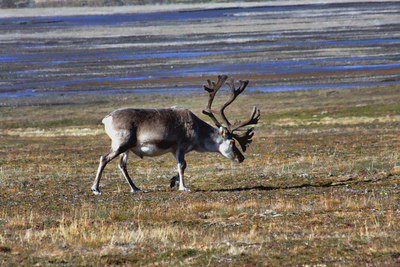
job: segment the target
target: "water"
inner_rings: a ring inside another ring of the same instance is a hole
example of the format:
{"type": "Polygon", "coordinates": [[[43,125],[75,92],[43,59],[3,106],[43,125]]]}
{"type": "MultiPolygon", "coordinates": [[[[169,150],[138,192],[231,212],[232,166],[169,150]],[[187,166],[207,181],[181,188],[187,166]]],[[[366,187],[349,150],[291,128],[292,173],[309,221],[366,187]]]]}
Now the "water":
{"type": "Polygon", "coordinates": [[[72,16],[0,19],[0,98],[30,97],[47,95],[94,94],[104,94],[202,92],[201,86],[191,87],[186,84],[176,84],[172,87],[170,80],[197,77],[214,77],[220,74],[243,77],[254,77],[259,80],[256,87],[250,87],[246,90],[269,92],[286,90],[338,88],[398,83],[400,79],[400,32],[392,18],[400,18],[400,2],[382,5],[378,3],[287,6],[217,9],[212,10],[93,16],[72,16]],[[126,30],[127,34],[115,35],[101,34],[101,30],[106,27],[117,30],[126,30]],[[152,30],[147,34],[128,34],[132,26],[152,30]],[[177,30],[171,33],[160,32],[167,25],[177,30]],[[185,26],[211,30],[185,31],[185,26]],[[1,35],[6,36],[14,34],[22,38],[2,39],[1,35]],[[39,36],[48,32],[55,34],[45,38],[39,36]],[[241,28],[239,32],[231,24],[241,28]],[[153,83],[148,88],[144,83],[153,83]],[[90,35],[91,31],[100,35],[90,35]],[[264,86],[260,86],[261,81],[265,81],[264,86]],[[69,33],[64,36],[57,33],[69,33]]]}
{"type": "MultiPolygon", "coordinates": [[[[224,73],[233,76],[245,76],[251,73],[251,75],[269,75],[320,73],[346,71],[350,70],[353,71],[378,70],[396,68],[400,68],[400,56],[393,56],[391,57],[375,57],[353,58],[343,58],[327,60],[310,60],[275,62],[252,63],[232,64],[220,64],[196,66],[188,67],[183,69],[175,68],[153,72],[143,72],[141,76],[129,77],[111,77],[95,78],[67,79],[60,81],[42,81],[40,85],[49,88],[58,88],[75,84],[129,81],[135,81],[148,79],[150,75],[155,79],[159,79],[163,77],[177,77],[194,76],[199,74],[212,76],[220,73],[224,73]],[[339,65],[343,62],[356,61],[361,62],[372,60],[386,60],[394,63],[378,64],[369,64],[339,65]],[[334,64],[325,66],[316,65],[317,63],[334,64]]],[[[17,89],[22,89],[30,86],[35,87],[36,83],[29,83],[31,76],[38,75],[39,72],[15,72],[21,78],[17,79],[10,79],[4,78],[3,82],[7,81],[11,84],[14,82],[20,82],[13,85],[0,86],[0,90],[9,91],[17,89]]],[[[0,97],[15,96],[19,94],[22,96],[34,96],[37,90],[31,89],[20,90],[12,93],[0,93],[0,97]]],[[[337,84],[324,83],[318,84],[310,85],[309,89],[340,88],[345,84],[337,84]]],[[[213,54],[217,53],[199,52],[194,53],[185,53],[180,57],[175,52],[173,58],[187,58],[188,54],[192,57],[207,54],[213,54]]],[[[70,64],[72,60],[60,61],[54,61],[54,55],[50,55],[52,59],[41,58],[41,60],[48,60],[55,65],[70,64]]],[[[15,56],[13,61],[23,61],[28,60],[32,64],[37,57],[31,55],[31,57],[23,56],[23,59],[15,56]]],[[[379,84],[377,83],[344,83],[350,86],[362,86],[368,84],[379,84]]],[[[111,57],[124,58],[128,58],[135,57],[135,55],[114,55],[111,57]]],[[[160,56],[160,53],[152,57],[147,53],[146,56],[138,58],[152,58],[160,56]]],[[[97,93],[102,92],[97,90],[91,90],[86,92],[97,93]]],[[[74,92],[79,91],[63,91],[63,93],[74,92]]],[[[281,90],[286,90],[284,86],[280,86],[281,90]]],[[[235,53],[232,50],[227,53],[235,53]]],[[[103,92],[113,92],[106,90],[103,92]]],[[[182,87],[178,90],[184,90],[182,87]]],[[[82,60],[83,56],[78,59],[82,60]]],[[[7,76],[3,72],[2,75],[7,76]]],[[[266,88],[271,88],[267,85],[266,88]]],[[[266,89],[259,91],[265,91],[266,89]]]]}
{"type": "Polygon", "coordinates": [[[96,25],[94,26],[111,25],[132,24],[151,21],[155,22],[159,22],[175,20],[181,21],[194,20],[200,20],[216,18],[227,16],[233,16],[241,13],[266,12],[289,11],[295,9],[297,10],[303,8],[290,6],[282,7],[275,7],[238,8],[227,8],[193,11],[166,12],[158,13],[134,14],[97,15],[87,16],[71,16],[49,17],[43,18],[39,17],[31,18],[19,18],[15,19],[11,18],[4,19],[0,19],[0,25],[3,27],[51,27],[55,25],[60,26],[81,26],[96,25]]]}

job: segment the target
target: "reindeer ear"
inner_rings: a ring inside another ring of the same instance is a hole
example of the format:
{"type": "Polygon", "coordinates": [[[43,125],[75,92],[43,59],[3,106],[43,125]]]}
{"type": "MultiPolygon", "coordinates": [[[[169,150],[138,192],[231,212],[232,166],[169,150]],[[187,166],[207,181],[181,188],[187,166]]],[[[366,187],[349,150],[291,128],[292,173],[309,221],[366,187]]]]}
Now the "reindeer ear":
{"type": "Polygon", "coordinates": [[[228,132],[226,128],[221,126],[219,129],[219,134],[224,138],[226,138],[228,132]]]}

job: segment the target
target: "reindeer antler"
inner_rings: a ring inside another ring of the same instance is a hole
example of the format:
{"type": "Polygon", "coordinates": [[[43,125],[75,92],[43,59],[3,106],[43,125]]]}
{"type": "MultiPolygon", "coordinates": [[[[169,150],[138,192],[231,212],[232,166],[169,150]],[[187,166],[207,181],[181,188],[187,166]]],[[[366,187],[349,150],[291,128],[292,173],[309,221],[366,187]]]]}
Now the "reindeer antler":
{"type": "Polygon", "coordinates": [[[260,118],[260,110],[254,105],[253,110],[249,120],[243,122],[237,121],[232,125],[227,118],[224,113],[225,109],[244,91],[249,82],[248,80],[245,81],[239,80],[240,84],[239,88],[235,89],[234,80],[235,79],[231,78],[230,82],[225,83],[230,87],[231,93],[229,100],[224,103],[217,111],[213,111],[211,107],[212,103],[217,92],[223,84],[228,78],[225,74],[221,76],[218,76],[218,80],[216,84],[207,79],[208,87],[204,85],[204,89],[209,92],[209,97],[207,106],[203,113],[209,116],[213,121],[217,127],[224,126],[215,118],[214,113],[218,114],[220,116],[228,131],[239,143],[243,151],[245,152],[247,147],[252,141],[252,136],[254,135],[253,128],[247,129],[243,127],[253,124],[257,124],[260,118]],[[235,133],[235,131],[246,131],[241,133],[235,133]]]}
{"type": "Polygon", "coordinates": [[[211,82],[208,78],[207,83],[208,81],[208,88],[207,86],[203,86],[204,89],[209,92],[209,96],[208,103],[205,110],[201,111],[210,117],[218,128],[222,126],[222,124],[218,122],[213,113],[211,106],[215,96],[217,92],[221,87],[227,79],[228,77],[229,76],[225,75],[220,76],[219,74],[217,83],[211,82]]]}

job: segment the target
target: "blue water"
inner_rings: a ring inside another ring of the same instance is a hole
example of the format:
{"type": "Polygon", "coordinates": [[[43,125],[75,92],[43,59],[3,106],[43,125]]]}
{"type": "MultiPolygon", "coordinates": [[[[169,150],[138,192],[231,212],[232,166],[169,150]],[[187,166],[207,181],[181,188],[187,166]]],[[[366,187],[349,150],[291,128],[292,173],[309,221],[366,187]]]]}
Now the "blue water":
{"type": "MultiPolygon", "coordinates": [[[[186,87],[181,88],[156,88],[134,89],[125,89],[93,90],[87,90],[55,92],[44,92],[32,89],[22,90],[14,92],[8,92],[0,93],[0,98],[13,98],[30,97],[53,96],[73,95],[88,94],[94,94],[98,95],[105,94],[105,95],[110,94],[116,95],[117,94],[159,94],[172,93],[176,94],[193,93],[199,94],[204,92],[203,88],[186,87]]],[[[343,88],[364,87],[394,84],[399,83],[400,81],[391,81],[389,82],[379,82],[357,83],[340,83],[316,84],[312,85],[308,84],[302,85],[287,85],[256,87],[251,86],[245,90],[248,92],[269,92],[286,91],[299,90],[322,89],[338,89],[343,88]]]]}
{"type": "MultiPolygon", "coordinates": [[[[216,54],[228,54],[263,51],[268,46],[281,46],[294,45],[298,46],[303,45],[346,45],[369,44],[392,43],[400,43],[400,39],[383,39],[379,40],[368,40],[346,41],[337,41],[292,43],[265,43],[253,45],[254,49],[229,50],[207,51],[190,51],[190,48],[178,50],[174,49],[152,50],[154,51],[145,50],[132,52],[110,51],[73,53],[53,53],[49,54],[39,53],[11,54],[0,54],[0,64],[5,64],[8,62],[24,61],[32,63],[46,61],[53,61],[53,64],[69,63],[75,61],[80,61],[87,59],[99,58],[104,59],[112,58],[117,59],[132,59],[155,58],[187,58],[198,57],[216,54]]],[[[363,58],[352,58],[334,59],[331,61],[349,61],[358,60],[381,59],[386,59],[385,57],[365,57],[363,58]]],[[[243,44],[233,44],[229,47],[243,46],[243,44]]],[[[393,57],[388,57],[387,59],[396,59],[394,55],[393,57]]],[[[317,60],[314,62],[320,62],[323,60],[317,60]]]]}
{"type": "Polygon", "coordinates": [[[295,7],[291,6],[279,6],[275,7],[267,7],[241,8],[226,8],[206,10],[192,11],[165,12],[161,13],[135,14],[125,14],[103,15],[81,16],[48,17],[44,18],[36,17],[32,18],[4,19],[0,19],[0,27],[42,27],[46,26],[50,27],[55,25],[60,26],[99,25],[97,26],[106,25],[131,24],[134,23],[152,21],[156,22],[161,21],[168,21],[175,20],[179,21],[190,20],[199,20],[222,17],[232,14],[236,14],[244,12],[266,12],[283,11],[298,10],[303,8],[299,6],[295,7]]]}
{"type": "MultiPolygon", "coordinates": [[[[262,75],[285,74],[306,73],[319,73],[336,71],[349,70],[349,69],[358,71],[371,70],[377,70],[393,68],[400,68],[400,60],[396,63],[365,65],[358,65],[318,66],[312,66],[311,63],[324,62],[334,62],[337,60],[309,60],[307,61],[292,61],[278,62],[256,63],[251,63],[233,64],[215,64],[207,66],[199,66],[177,70],[167,70],[159,73],[160,76],[182,76],[195,75],[196,73],[200,73],[208,75],[212,75],[220,73],[225,73],[231,75],[240,75],[242,76],[250,73],[262,75]]],[[[339,59],[339,61],[345,61],[348,59],[339,59]]],[[[398,56],[392,58],[395,59],[400,59],[398,56]]],[[[361,61],[365,59],[357,59],[361,61]]]]}
{"type": "Polygon", "coordinates": [[[10,98],[31,97],[50,96],[54,95],[55,96],[69,95],[92,94],[97,94],[95,95],[104,94],[123,94],[127,93],[134,94],[155,94],[172,93],[176,94],[177,93],[200,93],[201,91],[197,88],[192,88],[186,87],[188,88],[179,88],[179,90],[174,89],[162,88],[133,89],[126,89],[94,90],[65,91],[61,92],[44,92],[32,89],[22,90],[14,92],[8,92],[0,93],[0,98],[10,98]]]}
{"type": "MultiPolygon", "coordinates": [[[[260,75],[274,75],[285,74],[308,73],[320,73],[347,70],[355,70],[359,71],[370,70],[379,70],[393,68],[400,68],[400,63],[373,65],[358,65],[346,66],[348,65],[320,67],[322,66],[307,66],[314,61],[295,61],[291,62],[265,63],[257,63],[235,64],[233,67],[232,64],[215,64],[211,66],[206,66],[202,65],[194,67],[181,69],[171,69],[155,72],[150,71],[138,73],[131,77],[113,77],[93,78],[71,79],[60,81],[42,81],[40,85],[50,88],[64,87],[70,85],[88,83],[116,82],[121,81],[147,80],[151,76],[155,79],[166,77],[174,77],[195,76],[200,73],[209,76],[215,76],[222,73],[232,76],[238,75],[243,76],[249,73],[260,75]]],[[[25,76],[28,81],[33,73],[21,73],[20,79],[10,79],[4,78],[2,82],[14,82],[18,81],[22,82],[12,86],[12,89],[25,88],[34,88],[38,85],[35,83],[23,82],[25,79],[21,77],[25,76]]],[[[0,89],[4,91],[11,88],[9,85],[3,85],[0,89]]],[[[326,88],[326,84],[320,84],[321,88],[326,88]]],[[[1,76],[6,76],[6,74],[0,73],[1,76]]]]}
{"type": "MultiPolygon", "coordinates": [[[[287,61],[277,62],[272,62],[250,63],[198,65],[193,67],[177,68],[165,68],[161,70],[153,71],[153,69],[137,71],[122,77],[104,77],[82,78],[66,77],[61,81],[52,81],[51,79],[43,80],[39,85],[49,88],[62,88],[76,84],[129,81],[142,80],[149,79],[150,75],[153,79],[158,79],[166,77],[177,77],[196,76],[200,73],[209,76],[215,76],[221,73],[231,76],[261,75],[276,75],[306,73],[325,73],[350,70],[354,71],[379,70],[394,68],[400,68],[400,55],[398,56],[370,57],[356,58],[343,58],[320,60],[287,61]],[[384,64],[358,64],[352,65],[340,64],[343,62],[353,62],[358,61],[361,63],[366,60],[383,61],[388,62],[384,64]],[[320,66],[322,62],[324,66],[320,66]]],[[[35,95],[35,93],[24,91],[23,88],[36,88],[38,84],[31,81],[32,77],[43,73],[42,71],[34,72],[13,72],[18,75],[18,79],[9,79],[7,73],[0,73],[3,82],[8,82],[6,85],[0,86],[0,90],[4,91],[19,90],[23,90],[15,94],[28,95],[35,95]]],[[[73,61],[77,61],[83,64],[91,58],[99,55],[97,53],[82,53],[75,56],[64,61],[59,59],[67,55],[59,54],[53,54],[43,55],[40,60],[49,61],[55,65],[69,64],[73,61]]],[[[14,55],[14,60],[28,61],[32,64],[35,58],[38,61],[39,55],[14,55]]],[[[310,88],[339,88],[343,85],[325,84],[320,84],[318,85],[310,85],[310,88]]],[[[197,56],[208,55],[208,52],[192,52],[188,53],[183,53],[182,57],[197,56]]],[[[107,52],[103,57],[124,57],[127,55],[116,55],[112,52],[107,52]]],[[[13,94],[3,93],[0,97],[11,97],[13,94]]],[[[280,90],[288,90],[289,87],[282,87],[281,85],[280,90]]],[[[174,57],[180,58],[178,53],[173,53],[174,57]]],[[[236,53],[233,51],[228,51],[228,53],[236,53]]],[[[223,51],[213,53],[224,53],[223,51]]],[[[150,57],[151,54],[144,55],[150,57]]],[[[361,82],[357,84],[361,87],[361,82]]],[[[304,89],[303,85],[300,89],[304,89]]],[[[87,91],[94,93],[95,91],[87,91]]]]}
{"type": "MultiPolygon", "coordinates": [[[[81,88],[92,88],[90,83],[117,83],[121,81],[132,81],[153,79],[208,76],[215,76],[222,73],[232,76],[305,74],[310,73],[331,73],[343,71],[359,71],[393,69],[400,69],[400,54],[395,47],[400,45],[400,40],[397,35],[382,35],[385,39],[378,39],[352,40],[342,40],[342,37],[334,39],[327,33],[322,32],[310,33],[306,30],[302,32],[268,31],[264,34],[250,35],[239,34],[233,35],[231,43],[226,43],[225,34],[213,36],[213,41],[208,46],[204,36],[196,37],[185,35],[171,36],[160,38],[166,42],[159,48],[140,47],[141,42],[151,42],[152,38],[143,40],[134,36],[125,42],[134,44],[139,40],[139,44],[131,49],[115,46],[110,38],[92,39],[88,42],[80,40],[75,47],[73,39],[50,42],[32,42],[17,41],[12,43],[15,47],[16,54],[0,54],[0,98],[27,97],[42,95],[75,94],[175,92],[181,91],[202,92],[202,88],[144,89],[92,90],[84,91],[68,89],[77,85],[81,88]],[[324,54],[325,49],[342,48],[347,52],[361,48],[366,52],[364,57],[356,56],[341,57],[337,55],[324,54]],[[321,52],[312,54],[309,60],[294,60],[290,54],[291,50],[321,52]],[[237,63],[231,59],[240,58],[240,62],[245,62],[247,56],[253,53],[268,54],[273,58],[262,58],[250,57],[249,63],[237,63]],[[387,53],[374,53],[374,47],[390,47],[387,53]],[[285,56],[275,61],[273,51],[280,53],[281,48],[285,56]],[[207,64],[214,55],[223,58],[227,59],[207,64]],[[181,42],[194,43],[183,48],[172,45],[181,42]],[[70,52],[58,52],[58,45],[64,49],[70,46],[70,52]],[[304,42],[299,42],[296,33],[303,37],[304,42]],[[81,69],[88,66],[79,74],[74,68],[81,69]],[[320,55],[319,60],[311,57],[316,55],[320,55]],[[106,49],[108,43],[113,49],[106,49]],[[366,47],[371,48],[369,56],[366,47]],[[41,87],[52,92],[44,92],[41,87]],[[246,43],[241,43],[243,37],[246,43]],[[196,66],[193,62],[200,62],[196,66]]],[[[276,16],[276,12],[289,11],[307,10],[303,14],[320,9],[329,9],[330,5],[316,4],[316,5],[243,8],[234,8],[194,11],[115,15],[0,19],[0,32],[31,30],[33,26],[40,30],[53,26],[61,30],[73,26],[77,28],[88,26],[102,27],[104,25],[119,26],[145,22],[156,25],[167,21],[173,25],[190,20],[198,21],[219,18],[246,19],[247,14],[240,16],[242,12],[262,14],[259,18],[263,16],[276,16]]],[[[384,77],[375,74],[374,83],[347,83],[333,84],[321,79],[320,84],[304,85],[270,86],[251,88],[256,91],[267,91],[326,88],[338,88],[360,86],[373,86],[384,83],[377,81],[391,79],[400,81],[400,74],[384,77]]],[[[364,7],[367,12],[370,8],[382,8],[378,3],[369,3],[364,7]]],[[[346,7],[358,8],[359,3],[345,4],[346,7]]],[[[392,3],[394,8],[398,8],[398,4],[392,3]]],[[[352,35],[345,35],[350,39],[352,35]]]]}

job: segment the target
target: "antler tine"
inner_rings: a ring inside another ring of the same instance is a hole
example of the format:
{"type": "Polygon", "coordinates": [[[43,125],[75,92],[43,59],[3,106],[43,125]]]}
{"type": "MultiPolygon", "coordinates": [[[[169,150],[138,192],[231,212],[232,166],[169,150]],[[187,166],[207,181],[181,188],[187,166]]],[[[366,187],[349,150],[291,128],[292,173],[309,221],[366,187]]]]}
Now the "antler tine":
{"type": "Polygon", "coordinates": [[[208,92],[209,92],[209,97],[207,105],[205,110],[202,111],[203,113],[211,118],[217,127],[221,127],[222,125],[215,117],[212,111],[212,103],[217,92],[221,87],[227,79],[229,77],[226,75],[220,75],[219,74],[217,83],[211,82],[208,78],[207,83],[208,81],[208,88],[207,86],[203,86],[204,89],[208,92]]]}
{"type": "Polygon", "coordinates": [[[230,132],[234,131],[232,130],[231,129],[231,124],[227,118],[226,117],[224,113],[225,108],[229,106],[237,97],[240,94],[244,91],[249,82],[248,80],[244,81],[240,80],[239,79],[240,85],[238,89],[235,89],[234,80],[235,79],[231,78],[230,82],[225,83],[230,87],[231,93],[230,99],[224,104],[220,107],[219,113],[222,119],[227,126],[230,132]]]}
{"type": "Polygon", "coordinates": [[[254,134],[254,131],[253,133],[254,128],[251,128],[247,129],[242,127],[253,124],[257,124],[260,118],[260,110],[255,106],[254,105],[253,110],[253,111],[250,117],[250,119],[244,122],[237,122],[233,125],[230,128],[230,132],[231,130],[232,137],[236,139],[240,145],[243,151],[244,153],[251,142],[252,144],[252,138],[254,134]],[[246,131],[241,133],[236,133],[233,131],[246,131]]]}
{"type": "Polygon", "coordinates": [[[232,134],[235,139],[237,140],[241,147],[243,151],[244,152],[245,152],[247,148],[252,142],[252,138],[254,134],[253,129],[254,131],[254,128],[250,128],[245,132],[244,132],[241,134],[232,134]]]}
{"type": "Polygon", "coordinates": [[[237,122],[233,125],[231,125],[230,129],[232,132],[238,130],[243,130],[242,128],[248,125],[257,124],[260,118],[260,109],[259,109],[255,106],[254,105],[252,113],[249,119],[248,120],[243,122],[239,121],[237,122]]]}
{"type": "Polygon", "coordinates": [[[208,85],[208,87],[204,85],[203,88],[210,93],[211,93],[215,90],[213,89],[215,85],[215,84],[213,81],[212,83],[210,79],[207,79],[208,85]]]}

